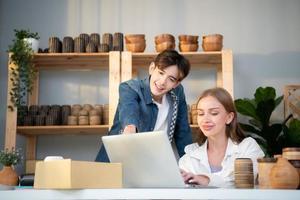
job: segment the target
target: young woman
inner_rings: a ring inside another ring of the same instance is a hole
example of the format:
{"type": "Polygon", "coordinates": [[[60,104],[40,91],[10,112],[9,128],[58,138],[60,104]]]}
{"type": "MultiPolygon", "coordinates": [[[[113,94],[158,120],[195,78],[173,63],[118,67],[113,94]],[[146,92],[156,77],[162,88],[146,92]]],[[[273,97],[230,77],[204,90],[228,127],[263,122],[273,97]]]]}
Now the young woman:
{"type": "Polygon", "coordinates": [[[185,182],[191,184],[205,185],[223,187],[229,187],[233,185],[234,179],[234,162],[236,158],[251,158],[253,163],[253,167],[255,178],[257,174],[257,158],[265,156],[263,152],[255,140],[249,137],[245,138],[244,134],[238,125],[237,118],[237,113],[231,95],[225,90],[221,88],[215,88],[204,91],[197,102],[198,122],[202,139],[199,144],[196,143],[186,146],[185,151],[186,154],[179,160],[179,166],[185,182]]]}
{"type": "MultiPolygon", "coordinates": [[[[181,82],[188,74],[190,70],[190,65],[187,59],[174,50],[169,50],[161,52],[156,58],[155,61],[150,64],[149,71],[150,75],[143,80],[138,79],[134,79],[121,83],[119,87],[119,102],[115,116],[113,126],[107,135],[126,134],[151,131],[156,130],[161,130],[165,131],[169,138],[170,142],[174,142],[179,155],[181,157],[184,153],[184,147],[187,145],[192,143],[192,138],[187,116],[187,108],[184,91],[181,82]]],[[[96,161],[107,162],[109,161],[104,146],[102,146],[96,158],[96,161]]]]}

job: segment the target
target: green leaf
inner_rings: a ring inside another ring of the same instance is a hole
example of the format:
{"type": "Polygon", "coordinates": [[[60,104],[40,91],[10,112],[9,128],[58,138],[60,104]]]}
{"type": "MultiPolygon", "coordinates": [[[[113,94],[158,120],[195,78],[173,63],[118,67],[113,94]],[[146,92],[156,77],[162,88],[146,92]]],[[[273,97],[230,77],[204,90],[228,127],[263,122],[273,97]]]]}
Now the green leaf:
{"type": "Polygon", "coordinates": [[[300,120],[296,119],[294,119],[290,121],[288,129],[285,129],[284,132],[286,137],[286,141],[285,145],[291,147],[300,147],[300,120]]]}
{"type": "Polygon", "coordinates": [[[258,116],[256,114],[256,110],[254,106],[251,101],[250,101],[247,99],[238,99],[236,100],[235,101],[235,106],[237,110],[240,114],[245,115],[251,117],[252,117],[257,120],[259,120],[258,116]]]}
{"type": "Polygon", "coordinates": [[[258,117],[259,115],[259,121],[261,122],[262,126],[268,126],[271,115],[275,108],[275,101],[272,99],[271,99],[264,101],[260,101],[257,106],[256,113],[258,117]]]}
{"type": "Polygon", "coordinates": [[[256,103],[258,103],[262,101],[267,101],[271,99],[275,99],[276,96],[276,92],[274,88],[273,87],[269,87],[263,88],[264,87],[259,87],[256,91],[254,97],[255,95],[255,99],[256,103]]]}
{"type": "Polygon", "coordinates": [[[250,125],[242,123],[239,123],[239,124],[243,131],[248,132],[254,133],[258,135],[262,134],[261,133],[261,131],[250,125]]]}
{"type": "Polygon", "coordinates": [[[281,97],[276,98],[275,103],[275,107],[276,107],[280,104],[284,97],[283,96],[279,96],[281,97]]]}

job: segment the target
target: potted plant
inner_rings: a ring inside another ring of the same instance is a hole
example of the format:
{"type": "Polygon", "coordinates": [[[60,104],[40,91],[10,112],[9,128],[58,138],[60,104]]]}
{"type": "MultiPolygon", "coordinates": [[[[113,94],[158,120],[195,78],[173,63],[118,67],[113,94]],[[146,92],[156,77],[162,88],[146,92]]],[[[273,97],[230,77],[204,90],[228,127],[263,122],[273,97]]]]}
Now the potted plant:
{"type": "Polygon", "coordinates": [[[241,128],[250,136],[254,138],[262,148],[264,150],[266,157],[271,157],[276,154],[281,154],[282,148],[284,147],[291,146],[300,145],[300,129],[299,120],[293,119],[288,128],[287,121],[292,117],[291,115],[286,119],[282,122],[278,123],[274,123],[270,122],[271,115],[276,108],[281,102],[283,98],[283,96],[276,97],[276,92],[274,88],[270,87],[259,87],[256,91],[253,99],[247,99],[247,98],[235,100],[235,105],[239,113],[248,117],[248,124],[244,123],[240,123],[241,128]]]}
{"type": "Polygon", "coordinates": [[[36,40],[39,39],[38,33],[32,33],[28,30],[15,30],[15,39],[13,40],[13,44],[9,46],[8,52],[11,53],[9,62],[15,65],[17,67],[10,67],[10,80],[12,84],[11,90],[9,92],[10,96],[10,100],[13,105],[8,107],[13,111],[14,107],[18,107],[21,105],[25,104],[25,99],[26,95],[32,91],[33,87],[33,81],[36,75],[36,71],[34,67],[33,60],[33,51],[31,43],[28,43],[28,38],[32,38],[36,40]]]}
{"type": "Polygon", "coordinates": [[[260,188],[271,188],[271,184],[270,177],[271,170],[276,164],[276,158],[271,158],[276,154],[281,154],[282,148],[287,147],[291,147],[300,146],[300,121],[296,119],[289,120],[292,118],[292,115],[288,116],[283,122],[279,123],[271,123],[270,120],[271,115],[276,108],[281,102],[284,96],[276,97],[276,93],[274,88],[270,87],[263,88],[259,87],[256,91],[253,99],[239,99],[235,100],[235,105],[239,113],[248,117],[248,124],[244,123],[239,123],[242,128],[247,134],[255,139],[265,152],[265,158],[258,158],[258,168],[259,174],[258,179],[260,188]]]}
{"type": "Polygon", "coordinates": [[[21,161],[22,157],[20,151],[21,150],[16,150],[13,148],[10,150],[7,149],[0,151],[0,162],[3,166],[3,168],[0,172],[0,184],[7,185],[17,185],[18,181],[18,176],[14,169],[14,166],[18,164],[21,161]]]}

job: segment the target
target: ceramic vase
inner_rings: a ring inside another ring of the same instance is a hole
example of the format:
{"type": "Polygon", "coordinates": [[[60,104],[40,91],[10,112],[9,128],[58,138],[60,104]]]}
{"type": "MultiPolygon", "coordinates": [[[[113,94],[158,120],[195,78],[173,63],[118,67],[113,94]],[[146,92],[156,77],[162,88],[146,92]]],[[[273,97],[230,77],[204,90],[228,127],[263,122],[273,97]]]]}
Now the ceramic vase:
{"type": "Polygon", "coordinates": [[[26,41],[32,49],[34,52],[35,53],[39,52],[38,51],[39,45],[39,40],[38,40],[34,38],[24,38],[24,41],[26,41]]]}
{"type": "Polygon", "coordinates": [[[277,162],[273,167],[271,170],[270,175],[270,183],[272,188],[277,189],[295,189],[298,187],[299,181],[299,176],[297,170],[291,165],[287,159],[283,158],[277,158],[277,162]]]}
{"type": "Polygon", "coordinates": [[[277,159],[275,158],[261,158],[257,159],[258,163],[258,180],[259,188],[262,189],[266,189],[271,188],[270,181],[270,174],[271,170],[276,163],[277,159]]]}
{"type": "Polygon", "coordinates": [[[16,172],[15,171],[12,166],[4,166],[2,170],[0,172],[0,184],[12,186],[16,186],[18,183],[18,176],[16,172]]]}

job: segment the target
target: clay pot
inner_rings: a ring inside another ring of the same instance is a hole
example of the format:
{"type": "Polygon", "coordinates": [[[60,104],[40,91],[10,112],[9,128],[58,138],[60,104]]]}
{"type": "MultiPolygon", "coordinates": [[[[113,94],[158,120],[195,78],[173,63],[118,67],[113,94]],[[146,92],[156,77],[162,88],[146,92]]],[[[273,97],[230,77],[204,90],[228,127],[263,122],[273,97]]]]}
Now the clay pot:
{"type": "MultiPolygon", "coordinates": [[[[283,148],[282,151],[282,157],[286,158],[297,170],[299,175],[299,181],[300,179],[300,148],[298,147],[299,148],[294,147],[290,147],[288,148],[283,148]]],[[[300,188],[300,180],[299,182],[298,189],[300,188]]]]}
{"type": "Polygon", "coordinates": [[[162,43],[165,42],[175,43],[175,37],[173,35],[169,34],[162,34],[155,36],[155,44],[157,45],[162,43]]]}
{"type": "Polygon", "coordinates": [[[184,42],[186,45],[186,43],[193,44],[198,44],[198,40],[199,36],[195,35],[179,35],[178,37],[180,42],[184,42]]]}
{"type": "Polygon", "coordinates": [[[159,44],[156,45],[155,48],[157,52],[161,52],[165,50],[174,50],[175,48],[175,44],[174,42],[166,41],[164,42],[163,42],[159,44]]]}
{"type": "Polygon", "coordinates": [[[297,170],[289,163],[287,159],[283,158],[277,158],[277,162],[271,170],[270,175],[270,183],[272,188],[279,189],[295,189],[298,187],[299,183],[299,176],[297,170]]]}
{"type": "Polygon", "coordinates": [[[271,188],[270,181],[270,174],[271,170],[276,163],[277,159],[275,158],[259,158],[258,160],[257,158],[258,164],[258,180],[259,188],[264,189],[271,188]]]}
{"type": "Polygon", "coordinates": [[[144,52],[144,51],[146,47],[146,46],[145,42],[142,42],[138,43],[127,43],[126,46],[127,51],[136,52],[144,52]]]}
{"type": "Polygon", "coordinates": [[[139,43],[145,43],[145,34],[128,34],[126,35],[125,36],[125,40],[126,44],[139,43]]]}
{"type": "Polygon", "coordinates": [[[202,38],[202,47],[204,51],[218,51],[222,50],[223,44],[223,36],[219,34],[214,34],[210,35],[204,36],[202,38]]]}
{"type": "Polygon", "coordinates": [[[90,125],[100,125],[101,122],[99,121],[101,120],[100,116],[96,115],[97,116],[93,115],[95,116],[90,116],[89,121],[90,125]]]}
{"type": "Polygon", "coordinates": [[[0,184],[12,186],[14,186],[18,185],[18,176],[16,172],[15,171],[12,166],[4,166],[2,170],[0,172],[0,184]]]}
{"type": "Polygon", "coordinates": [[[68,115],[68,125],[78,125],[78,116],[74,116],[70,115],[69,117],[68,115]]]}
{"type": "Polygon", "coordinates": [[[179,46],[179,50],[182,52],[196,52],[198,49],[198,44],[180,44],[179,46]]]}

